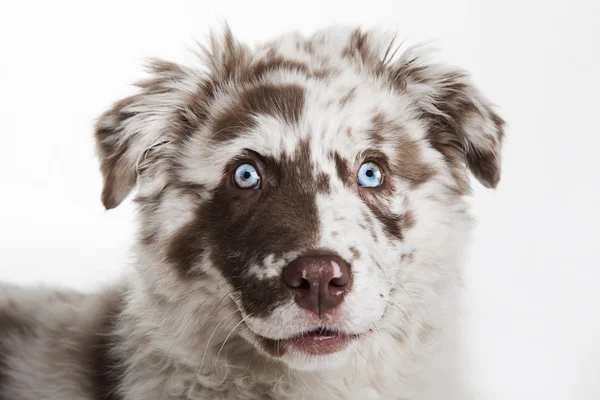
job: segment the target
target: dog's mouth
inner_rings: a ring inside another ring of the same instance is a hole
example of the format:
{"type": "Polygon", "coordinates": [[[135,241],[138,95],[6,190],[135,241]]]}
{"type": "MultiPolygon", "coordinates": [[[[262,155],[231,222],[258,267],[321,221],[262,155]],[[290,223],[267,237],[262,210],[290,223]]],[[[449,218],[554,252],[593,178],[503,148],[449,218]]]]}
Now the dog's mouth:
{"type": "Polygon", "coordinates": [[[343,350],[350,345],[351,342],[359,338],[361,334],[348,334],[335,329],[321,328],[315,329],[303,332],[290,338],[277,340],[259,336],[260,341],[266,350],[272,354],[277,356],[281,356],[287,352],[292,351],[308,355],[326,355],[335,353],[343,350]]]}

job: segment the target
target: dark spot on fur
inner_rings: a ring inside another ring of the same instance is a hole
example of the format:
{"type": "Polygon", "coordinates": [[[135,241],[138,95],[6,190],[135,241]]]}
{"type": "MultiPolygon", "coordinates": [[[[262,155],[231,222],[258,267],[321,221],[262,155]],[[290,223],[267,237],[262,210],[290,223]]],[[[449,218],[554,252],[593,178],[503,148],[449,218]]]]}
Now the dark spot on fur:
{"type": "Polygon", "coordinates": [[[315,173],[311,160],[309,142],[301,141],[293,153],[274,158],[262,156],[260,162],[264,184],[260,190],[250,191],[239,190],[232,185],[229,174],[225,173],[220,184],[212,193],[212,197],[199,206],[192,221],[180,229],[170,241],[167,252],[169,261],[185,276],[198,262],[206,247],[211,248],[211,260],[240,295],[246,311],[256,316],[267,315],[278,305],[290,298],[291,294],[280,277],[262,280],[248,274],[248,268],[272,254],[281,255],[291,251],[311,249],[316,246],[319,233],[319,221],[315,197],[319,191],[328,189],[328,176],[315,173]]]}
{"type": "Polygon", "coordinates": [[[408,181],[414,185],[420,185],[432,178],[435,174],[435,170],[422,160],[422,152],[419,144],[407,135],[402,127],[392,121],[388,121],[383,114],[377,113],[372,120],[372,126],[369,133],[373,141],[380,145],[387,145],[389,143],[395,147],[396,152],[392,165],[394,174],[408,181]]]}
{"type": "Polygon", "coordinates": [[[316,188],[319,193],[329,194],[331,191],[330,183],[330,179],[328,175],[322,172],[321,172],[317,174],[316,181],[316,188]]]}
{"type": "Polygon", "coordinates": [[[199,272],[193,268],[201,259],[204,253],[205,241],[203,233],[205,225],[201,216],[197,212],[195,218],[182,227],[169,242],[166,251],[166,260],[175,267],[180,276],[197,276],[199,272]]]}
{"type": "Polygon", "coordinates": [[[404,262],[404,261],[409,262],[409,263],[414,261],[414,252],[410,252],[401,255],[401,261],[404,262]]]}
{"type": "Polygon", "coordinates": [[[335,163],[336,171],[339,178],[347,187],[353,186],[354,181],[353,175],[348,165],[348,162],[344,160],[342,156],[337,152],[333,152],[333,159],[335,163]]]}
{"type": "Polygon", "coordinates": [[[402,226],[405,231],[411,229],[415,226],[416,222],[414,212],[410,211],[406,211],[402,217],[402,226]]]}
{"type": "Polygon", "coordinates": [[[384,115],[380,113],[376,113],[372,120],[372,126],[368,133],[374,143],[378,144],[382,144],[386,142],[384,137],[382,133],[388,129],[389,129],[388,125],[386,124],[386,120],[384,115]]]}
{"type": "Polygon", "coordinates": [[[255,115],[270,115],[282,119],[290,125],[298,123],[304,104],[304,89],[299,85],[271,85],[263,84],[246,89],[233,105],[219,114],[213,124],[213,133],[211,140],[221,142],[234,139],[242,132],[256,126],[255,115]]]}
{"type": "Polygon", "coordinates": [[[359,223],[359,227],[362,229],[366,230],[370,233],[372,240],[376,243],[378,242],[376,232],[373,225],[373,220],[372,222],[371,218],[365,210],[361,210],[361,220],[359,223]]]}
{"type": "Polygon", "coordinates": [[[384,230],[387,235],[402,241],[403,237],[401,226],[402,217],[393,213],[389,211],[385,205],[379,204],[379,202],[373,201],[366,201],[367,205],[373,214],[382,225],[384,230]]]}
{"type": "Polygon", "coordinates": [[[349,102],[355,97],[356,89],[357,88],[351,88],[346,94],[340,98],[339,102],[340,106],[344,106],[345,105],[349,102]]]}
{"type": "Polygon", "coordinates": [[[294,71],[309,76],[310,72],[308,66],[302,62],[283,58],[280,56],[273,56],[261,60],[256,63],[252,71],[252,79],[258,81],[268,73],[280,70],[294,71]]]}
{"type": "Polygon", "coordinates": [[[356,260],[360,258],[361,256],[361,254],[357,247],[351,247],[350,250],[352,252],[353,256],[353,260],[356,260]]]}
{"type": "Polygon", "coordinates": [[[330,68],[320,68],[312,71],[311,76],[318,79],[322,79],[331,78],[338,74],[338,71],[335,70],[330,68]]]}
{"type": "Polygon", "coordinates": [[[342,56],[346,58],[356,58],[363,63],[369,60],[369,52],[370,52],[367,39],[367,34],[360,31],[360,29],[356,29],[351,36],[348,44],[342,51],[342,56]]]}
{"type": "Polygon", "coordinates": [[[490,106],[474,95],[474,89],[468,80],[467,74],[459,70],[442,73],[437,73],[427,66],[421,65],[415,59],[391,70],[392,84],[401,91],[406,91],[412,83],[428,85],[436,92],[427,110],[421,110],[422,118],[427,121],[428,129],[427,139],[433,148],[441,153],[450,166],[451,173],[456,182],[452,189],[458,196],[470,192],[470,186],[463,165],[467,166],[483,185],[495,188],[500,178],[500,168],[499,151],[503,136],[504,121],[492,110],[490,106]],[[495,144],[488,146],[494,150],[484,150],[477,143],[473,143],[466,133],[473,121],[484,124],[488,118],[495,127],[495,144]],[[433,108],[438,112],[428,112],[433,108]]]}
{"type": "Polygon", "coordinates": [[[112,300],[106,309],[99,325],[93,334],[93,342],[90,347],[90,367],[93,372],[93,400],[123,400],[122,396],[118,392],[120,384],[124,376],[125,370],[123,363],[119,356],[118,344],[121,339],[116,333],[117,319],[124,306],[124,300],[119,296],[112,300]]]}

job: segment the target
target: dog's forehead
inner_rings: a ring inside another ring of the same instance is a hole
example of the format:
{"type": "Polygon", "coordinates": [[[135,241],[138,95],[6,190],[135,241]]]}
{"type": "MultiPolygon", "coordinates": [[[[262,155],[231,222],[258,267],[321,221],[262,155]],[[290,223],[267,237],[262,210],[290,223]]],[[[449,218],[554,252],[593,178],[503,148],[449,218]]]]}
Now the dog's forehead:
{"type": "MultiPolygon", "coordinates": [[[[247,86],[221,98],[214,106],[211,120],[201,132],[192,138],[193,143],[187,147],[189,174],[205,173],[213,169],[210,175],[216,178],[220,176],[226,163],[248,150],[276,160],[286,157],[294,158],[299,149],[306,149],[307,143],[312,164],[320,171],[331,169],[335,154],[350,162],[357,160],[365,151],[376,150],[392,158],[394,154],[394,135],[418,133],[418,129],[410,129],[412,123],[402,111],[408,108],[408,101],[375,77],[348,67],[332,78],[326,80],[303,76],[286,71],[279,71],[269,79],[247,86]],[[393,122],[394,129],[383,129],[385,122],[393,122]]],[[[198,177],[187,177],[197,182],[198,177]]]]}

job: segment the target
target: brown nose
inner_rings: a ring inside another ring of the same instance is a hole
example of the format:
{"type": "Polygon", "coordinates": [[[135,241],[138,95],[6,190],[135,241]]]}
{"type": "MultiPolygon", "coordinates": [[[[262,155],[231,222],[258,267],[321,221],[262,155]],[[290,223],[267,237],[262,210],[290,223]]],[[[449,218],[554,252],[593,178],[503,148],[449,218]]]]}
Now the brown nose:
{"type": "Polygon", "coordinates": [[[340,257],[328,255],[324,256],[299,257],[289,264],[284,271],[284,281],[295,293],[295,301],[301,307],[311,311],[320,316],[330,311],[339,305],[350,288],[351,276],[349,267],[340,257]]]}

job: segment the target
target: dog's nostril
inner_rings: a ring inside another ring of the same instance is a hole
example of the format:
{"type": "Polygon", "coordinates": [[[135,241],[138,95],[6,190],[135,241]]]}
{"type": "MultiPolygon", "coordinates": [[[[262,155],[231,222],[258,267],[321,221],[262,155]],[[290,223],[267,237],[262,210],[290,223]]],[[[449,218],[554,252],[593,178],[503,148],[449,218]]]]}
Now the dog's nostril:
{"type": "Polygon", "coordinates": [[[295,300],[298,305],[314,312],[321,316],[325,312],[329,311],[338,306],[343,301],[344,295],[349,289],[351,278],[351,272],[349,266],[338,256],[311,256],[297,258],[285,268],[283,278],[288,287],[295,292],[295,300]]]}
{"type": "Polygon", "coordinates": [[[296,288],[306,290],[310,289],[310,284],[308,280],[303,279],[298,287],[296,288]]]}

